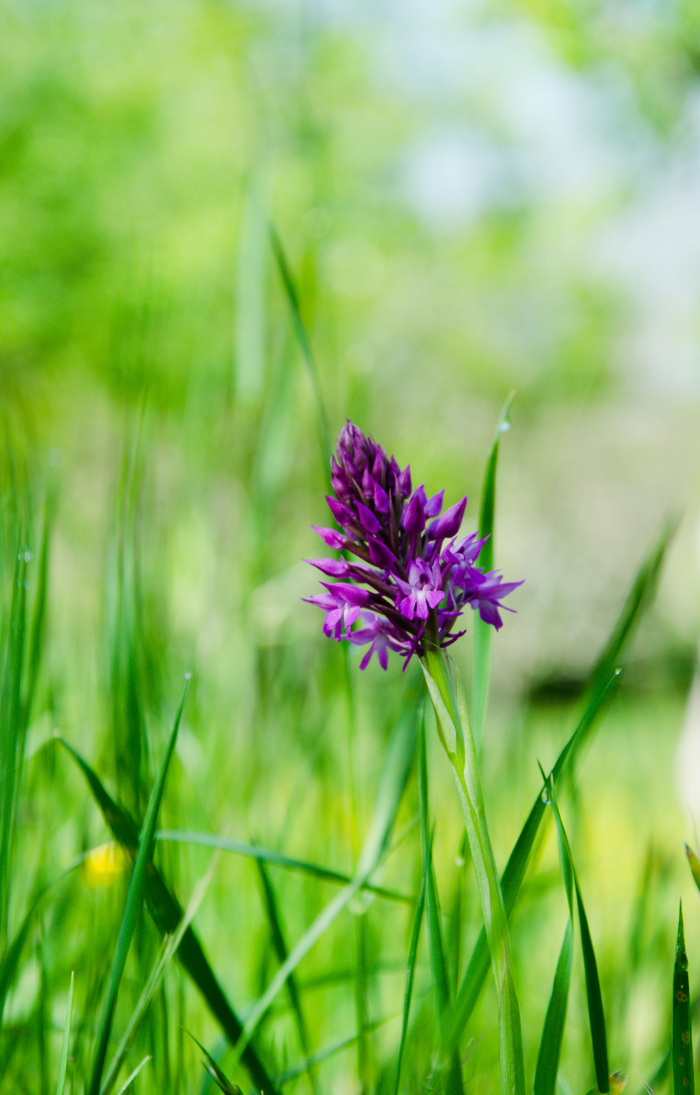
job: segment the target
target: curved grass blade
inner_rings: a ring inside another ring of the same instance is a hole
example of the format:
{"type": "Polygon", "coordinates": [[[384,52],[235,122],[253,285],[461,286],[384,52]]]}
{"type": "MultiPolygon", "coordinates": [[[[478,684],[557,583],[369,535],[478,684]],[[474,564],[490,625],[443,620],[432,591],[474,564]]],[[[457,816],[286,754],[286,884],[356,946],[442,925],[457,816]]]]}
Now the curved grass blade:
{"type": "Polygon", "coordinates": [[[660,537],[639,569],[628,594],[619,618],[589,677],[586,692],[587,699],[594,697],[599,690],[607,688],[607,682],[618,664],[621,652],[627,644],[644,611],[649,605],[654,596],[666,552],[678,526],[678,519],[674,517],[669,519],[662,530],[660,537]]]}
{"type": "Polygon", "coordinates": [[[679,916],[673,979],[672,1049],[674,1095],[694,1095],[694,1074],[688,967],[688,960],[685,946],[682,907],[682,902],[679,907],[679,916]]]}
{"type": "Polygon", "coordinates": [[[143,1059],[127,1078],[125,1082],[119,1090],[118,1095],[123,1095],[129,1088],[145,1066],[152,1059],[150,1055],[143,1059]]]}
{"type": "MultiPolygon", "coordinates": [[[[478,527],[480,537],[488,537],[479,555],[479,567],[487,572],[494,567],[494,526],[496,477],[500,438],[510,427],[509,413],[515,393],[511,392],[504,405],[498,420],[495,436],[486,464],[481,499],[480,514],[478,527]]],[[[481,739],[489,689],[493,627],[485,623],[477,612],[473,624],[473,672],[471,698],[471,717],[473,733],[478,747],[481,739]]]]}
{"type": "Polygon", "coordinates": [[[163,979],[165,973],[200,905],[212,879],[218,856],[214,855],[207,871],[196,887],[180,923],[173,934],[164,936],[160,951],[153,968],[126,1026],[119,1045],[105,1073],[99,1095],[107,1095],[114,1083],[132,1042],[134,1035],[163,979]]]}
{"type": "Polygon", "coordinates": [[[133,934],[144,901],[148,869],[153,855],[155,829],[168,771],[174,749],[189,682],[188,680],[185,687],[148,805],[138,844],[138,849],[135,860],[104,1002],[96,1034],[96,1044],[88,1095],[98,1095],[118,992],[133,934]]]}
{"type": "Polygon", "coordinates": [[[0,689],[0,950],[4,950],[9,935],[9,911],[12,880],[12,858],[14,824],[17,805],[17,795],[23,759],[26,733],[25,706],[22,701],[22,693],[27,617],[26,599],[28,553],[18,544],[14,566],[12,596],[8,618],[4,624],[4,649],[2,653],[2,675],[0,689]]]}
{"type": "Polygon", "coordinates": [[[580,927],[586,990],[596,1078],[598,1090],[602,1095],[610,1091],[610,1080],[607,1049],[607,1039],[602,997],[594,949],[583,901],[568,840],[555,798],[554,780],[550,777],[546,784],[556,822],[559,850],[571,920],[573,916],[572,890],[575,895],[580,927]]]}
{"type": "MultiPolygon", "coordinates": [[[[285,933],[279,912],[276,896],[263,861],[257,858],[256,863],[259,873],[265,908],[270,929],[272,943],[280,965],[284,964],[289,955],[285,937],[285,933]]],[[[287,990],[295,1020],[301,1050],[307,1060],[310,1055],[310,1046],[308,1032],[295,975],[292,971],[287,980],[287,990]]],[[[309,1078],[312,1088],[316,1093],[317,1087],[314,1075],[309,1071],[309,1078]]]]}
{"type": "Polygon", "coordinates": [[[204,1055],[205,1059],[202,1064],[208,1074],[213,1080],[221,1091],[226,1095],[243,1095],[239,1086],[228,1079],[218,1064],[214,1059],[202,1045],[195,1036],[190,1033],[190,1036],[204,1055]]]}
{"type": "Polygon", "coordinates": [[[562,1041],[565,1027],[572,968],[574,911],[573,900],[573,867],[568,850],[568,844],[554,796],[554,780],[550,777],[544,778],[548,797],[553,809],[556,825],[560,864],[569,913],[566,929],[555,972],[554,980],[546,1015],[538,1055],[533,1091],[533,1095],[555,1095],[562,1041]]]}
{"type": "Polygon", "coordinates": [[[504,1095],[524,1095],[525,1083],[520,1013],[515,987],[508,921],[487,822],[479,765],[460,675],[454,673],[443,651],[428,647],[421,662],[434,710],[439,737],[453,769],[468,836],[471,855],[488,943],[489,956],[496,984],[501,1054],[500,1090],[504,1095]]]}
{"type": "Polygon", "coordinates": [[[429,831],[428,781],[424,718],[422,714],[419,729],[419,761],[418,768],[419,812],[424,873],[425,900],[431,974],[434,988],[437,1016],[442,1042],[448,1054],[437,1066],[443,1074],[443,1082],[445,1093],[461,1093],[463,1089],[460,1062],[456,1047],[448,1043],[448,1018],[451,1006],[450,981],[445,960],[440,914],[440,909],[432,858],[432,848],[434,833],[429,831]]]}
{"type": "Polygon", "coordinates": [[[686,844],[685,849],[692,875],[698,890],[700,890],[700,860],[695,852],[686,844]]]}
{"type": "Polygon", "coordinates": [[[237,1047],[237,1053],[242,1053],[263,1017],[293,971],[346,907],[379,865],[389,846],[389,840],[409,773],[415,749],[417,722],[415,704],[407,704],[395,727],[388,744],[377,790],[374,813],[368,834],[361,852],[355,876],[320,913],[297,943],[249,1014],[237,1047]]]}
{"type": "Polygon", "coordinates": [[[402,1023],[393,1090],[393,1095],[398,1095],[399,1085],[404,1052],[408,1030],[408,1026],[415,974],[415,969],[419,939],[425,903],[426,879],[430,864],[429,860],[424,855],[421,885],[416,905],[408,954],[406,980],[403,1008],[402,1023]]]}
{"type": "MultiPolygon", "coordinates": [[[[172,830],[163,830],[156,833],[156,840],[204,846],[249,857],[262,862],[272,864],[290,870],[308,874],[321,880],[339,884],[349,884],[352,880],[351,876],[316,864],[286,856],[276,851],[212,834],[172,830]]],[[[413,905],[414,897],[365,882],[361,888],[377,896],[392,901],[413,905]]]]}
{"type": "Polygon", "coordinates": [[[603,1094],[610,1091],[610,1079],[607,1048],[607,1038],[602,997],[596,959],[589,927],[578,881],[574,875],[577,908],[578,910],[585,975],[590,1027],[596,1076],[599,1092],[603,1094]]]}
{"type": "Polygon", "coordinates": [[[295,334],[309,375],[316,403],[317,423],[322,462],[326,476],[330,482],[330,458],[332,452],[329,423],[317,368],[309,336],[302,317],[298,292],[281,239],[274,225],[270,222],[269,229],[271,244],[292,316],[295,334]]]}
{"type": "Polygon", "coordinates": [[[573,928],[571,918],[567,923],[563,940],[556,967],[552,990],[546,1014],[538,1055],[532,1095],[555,1095],[562,1041],[566,1019],[572,967],[573,947],[573,928]]]}
{"type": "MultiPolygon", "coordinates": [[[[197,936],[190,924],[185,932],[177,952],[178,960],[204,999],[229,1041],[234,1045],[238,1042],[243,1029],[241,1021],[231,1006],[212,970],[197,936]]],[[[138,829],[132,818],[108,793],[91,767],[65,740],[59,737],[59,741],[72,757],[83,773],[97,803],[115,839],[133,856],[138,842],[138,829]]],[[[146,881],[146,901],[150,914],[161,934],[174,933],[184,914],[181,905],[171,893],[156,866],[152,862],[146,881]]],[[[247,1045],[241,1058],[256,1085],[268,1095],[274,1095],[277,1089],[253,1046],[247,1045]]]]}
{"type": "Polygon", "coordinates": [[[64,1095],[65,1086],[67,1073],[73,1005],[74,985],[74,975],[72,971],[71,976],[66,1017],[64,1027],[60,1060],[56,1089],[56,1095],[64,1095]]]}
{"type": "MultiPolygon", "coordinates": [[[[557,786],[565,773],[572,771],[579,752],[590,737],[598,716],[604,704],[614,693],[619,674],[617,662],[638,623],[643,611],[650,602],[658,579],[665,554],[676,526],[676,522],[668,522],[657,543],[638,571],[617,622],[609,640],[591,672],[583,714],[574,733],[562,750],[551,773],[557,786]]],[[[546,806],[538,796],[519,836],[501,879],[501,885],[506,911],[509,916],[515,904],[531,852],[545,813],[546,806]]],[[[489,969],[489,957],[485,931],[481,931],[461,985],[454,1008],[453,1038],[459,1039],[474,1009],[489,969]]]]}

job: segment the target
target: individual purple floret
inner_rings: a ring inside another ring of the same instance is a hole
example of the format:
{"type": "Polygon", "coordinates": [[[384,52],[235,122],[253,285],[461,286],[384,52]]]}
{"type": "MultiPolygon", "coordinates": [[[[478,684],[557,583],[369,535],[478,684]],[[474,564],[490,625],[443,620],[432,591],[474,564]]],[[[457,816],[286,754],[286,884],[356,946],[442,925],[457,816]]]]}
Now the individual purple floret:
{"type": "Polygon", "coordinates": [[[421,657],[429,643],[447,647],[465,632],[452,630],[467,604],[479,612],[482,620],[500,629],[502,600],[522,582],[504,582],[496,571],[485,573],[475,565],[485,541],[475,533],[463,539],[456,539],[467,503],[466,497],[441,514],[444,490],[429,498],[423,485],[412,491],[410,467],[401,470],[392,455],[389,459],[379,446],[348,420],[339,435],[336,453],[331,462],[331,481],[335,497],[326,500],[341,531],[313,526],[328,548],[345,552],[346,558],[308,560],[325,575],[339,581],[322,583],[325,593],[303,599],[325,610],[324,633],[338,641],[343,639],[368,648],[359,667],[365,669],[374,653],[383,669],[387,669],[389,649],[404,655],[404,668],[414,653],[421,657]]]}

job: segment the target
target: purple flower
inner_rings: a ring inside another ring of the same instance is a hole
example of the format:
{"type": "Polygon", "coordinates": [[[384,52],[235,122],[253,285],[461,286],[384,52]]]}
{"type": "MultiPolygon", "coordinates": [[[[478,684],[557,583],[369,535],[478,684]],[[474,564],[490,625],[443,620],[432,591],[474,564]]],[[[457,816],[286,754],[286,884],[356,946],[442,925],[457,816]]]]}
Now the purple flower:
{"type": "Polygon", "coordinates": [[[340,530],[312,526],[329,548],[345,552],[345,558],[308,560],[326,575],[345,581],[321,582],[327,592],[305,599],[325,611],[323,632],[337,641],[345,639],[359,646],[368,646],[359,667],[366,668],[375,653],[382,668],[387,669],[389,649],[404,656],[404,669],[414,654],[423,657],[428,641],[447,647],[464,632],[453,633],[453,626],[468,604],[489,624],[501,628],[502,599],[522,583],[503,581],[497,572],[485,573],[475,565],[485,541],[475,533],[461,539],[457,538],[467,502],[466,496],[441,514],[444,490],[428,498],[423,484],[412,492],[409,466],[401,470],[393,456],[388,457],[379,445],[348,421],[341,431],[331,466],[331,480],[334,496],[326,499],[340,530]]]}
{"type": "Polygon", "coordinates": [[[440,588],[442,577],[438,561],[430,567],[422,558],[411,562],[408,573],[408,583],[396,576],[395,580],[400,592],[395,606],[409,621],[416,616],[424,620],[428,618],[430,610],[436,608],[445,599],[445,591],[440,588]]]}

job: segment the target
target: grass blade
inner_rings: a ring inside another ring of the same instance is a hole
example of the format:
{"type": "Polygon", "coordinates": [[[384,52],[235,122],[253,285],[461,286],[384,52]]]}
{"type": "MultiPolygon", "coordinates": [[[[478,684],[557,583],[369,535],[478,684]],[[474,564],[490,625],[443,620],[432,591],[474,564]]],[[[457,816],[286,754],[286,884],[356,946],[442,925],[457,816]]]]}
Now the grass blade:
{"type": "MultiPolygon", "coordinates": [[[[265,908],[270,929],[272,943],[280,965],[284,964],[289,957],[289,953],[285,938],[285,934],[278,907],[276,896],[263,861],[257,858],[256,864],[260,878],[265,908]]],[[[286,986],[295,1020],[300,1046],[304,1057],[308,1059],[310,1053],[308,1032],[301,1004],[301,1000],[295,976],[293,972],[288,977],[286,986]]],[[[312,1072],[310,1070],[309,1077],[312,1088],[316,1091],[316,1083],[312,1072]]]]}
{"type": "Polygon", "coordinates": [[[673,979],[673,1000],[672,1043],[674,1095],[694,1095],[694,1075],[688,968],[688,960],[685,947],[682,902],[679,908],[679,916],[673,979]]]}
{"type": "MultiPolygon", "coordinates": [[[[286,856],[279,852],[213,834],[171,830],[161,830],[156,835],[156,840],[207,846],[219,850],[247,856],[265,863],[270,863],[288,870],[306,873],[321,880],[339,884],[349,884],[352,880],[352,876],[305,861],[286,856]]],[[[412,905],[415,899],[411,896],[365,882],[361,888],[377,896],[388,900],[412,905]]]]}
{"type": "Polygon", "coordinates": [[[406,983],[405,987],[401,1030],[393,1090],[393,1095],[398,1095],[401,1070],[407,1035],[415,972],[417,953],[424,910],[427,873],[430,868],[430,860],[424,856],[421,885],[416,904],[408,953],[406,983]]]}
{"type": "Polygon", "coordinates": [[[88,1090],[89,1095],[98,1095],[118,991],[135,927],[144,900],[148,868],[152,859],[155,829],[169,766],[175,746],[182,712],[189,683],[188,679],[185,687],[161,764],[150,798],[139,840],[138,849],[129,886],[124,913],[119,933],[105,998],[97,1030],[95,1050],[90,1083],[88,1090]]]}
{"type": "MultiPolygon", "coordinates": [[[[616,663],[650,601],[657,583],[665,554],[676,526],[669,522],[649,555],[642,564],[633,582],[619,618],[589,678],[583,714],[575,731],[562,750],[551,772],[556,787],[565,773],[572,771],[580,750],[590,737],[604,703],[614,694],[619,672],[616,663]]],[[[509,916],[515,904],[534,843],[545,815],[546,805],[538,795],[509,859],[501,880],[505,908],[509,916]]],[[[454,1010],[453,1038],[459,1038],[474,1009],[489,969],[489,957],[485,931],[482,930],[461,984],[454,1010]]]]}
{"type": "Polygon", "coordinates": [[[538,1054],[533,1090],[533,1095],[555,1095],[558,1070],[567,1010],[572,967],[573,947],[573,928],[569,917],[556,967],[552,990],[545,1018],[538,1054]]]}
{"type": "Polygon", "coordinates": [[[547,781],[547,790],[556,821],[559,850],[571,921],[573,917],[572,889],[575,896],[579,920],[590,1028],[597,1085],[600,1093],[607,1093],[610,1089],[610,1079],[608,1061],[606,1029],[600,984],[595,954],[582,896],[575,869],[570,847],[555,798],[554,780],[550,777],[547,781]]]}
{"type": "Polygon", "coordinates": [[[199,907],[212,879],[218,856],[214,855],[207,871],[196,887],[179,925],[173,934],[164,936],[160,952],[123,1033],[120,1043],[105,1074],[99,1095],[107,1095],[116,1080],[119,1071],[129,1049],[135,1033],[160,986],[165,973],[199,907]]]}
{"type": "Polygon", "coordinates": [[[593,698],[601,689],[605,689],[612,673],[617,667],[621,652],[627,644],[644,611],[649,605],[655,593],[664,558],[678,525],[678,519],[672,518],[665,525],[658,540],[636,574],[619,618],[589,677],[586,693],[587,701],[593,698]]]}
{"type": "Polygon", "coordinates": [[[309,375],[315,399],[317,423],[322,464],[326,476],[330,481],[330,457],[332,453],[329,423],[317,368],[309,336],[302,317],[298,292],[281,239],[274,225],[270,223],[269,229],[271,243],[287,300],[291,311],[295,334],[309,375]]]}
{"type": "Polygon", "coordinates": [[[12,841],[16,808],[16,801],[24,750],[26,724],[22,716],[22,682],[26,625],[27,553],[18,545],[14,566],[12,595],[9,616],[5,624],[5,648],[3,652],[2,681],[0,688],[0,950],[5,950],[9,929],[9,912],[12,877],[12,841]]]}
{"type": "Polygon", "coordinates": [[[67,1071],[69,1052],[72,1017],[74,988],[74,974],[71,973],[70,985],[66,1017],[64,1027],[60,1060],[56,1089],[56,1095],[64,1095],[67,1071]]]}
{"type": "Polygon", "coordinates": [[[424,718],[422,714],[419,731],[419,758],[418,771],[419,811],[422,853],[423,857],[426,918],[428,935],[430,966],[435,996],[436,1009],[442,1044],[450,1057],[437,1066],[444,1072],[445,1092],[462,1092],[461,1066],[455,1046],[448,1043],[448,1017],[451,1006],[450,982],[446,964],[443,944],[439,902],[432,860],[433,833],[429,832],[428,780],[424,718]]]}
{"type": "Polygon", "coordinates": [[[238,1052],[242,1052],[273,1001],[284,986],[290,974],[334,922],[379,865],[388,847],[390,836],[410,770],[416,743],[417,721],[414,703],[407,703],[389,741],[378,785],[372,822],[360,856],[355,876],[320,913],[294,947],[266,990],[253,1007],[247,1020],[238,1047],[238,1052]]]}
{"type": "Polygon", "coordinates": [[[131,1085],[142,1070],[151,1059],[150,1055],[143,1059],[127,1078],[117,1094],[118,1095],[123,1095],[131,1085]]]}
{"type": "Polygon", "coordinates": [[[240,1087],[231,1081],[227,1077],[214,1059],[195,1037],[190,1035],[205,1056],[205,1060],[202,1061],[203,1066],[208,1074],[214,1081],[219,1089],[224,1092],[224,1095],[243,1095],[240,1087]]]}
{"type": "Polygon", "coordinates": [[[610,1091],[610,1079],[608,1061],[606,1028],[601,991],[596,959],[586,914],[578,881],[575,878],[575,887],[583,956],[590,1027],[596,1076],[599,1092],[604,1093],[610,1091]]]}
{"type": "Polygon", "coordinates": [[[246,187],[241,225],[236,276],[236,291],[234,388],[236,397],[246,404],[258,402],[262,393],[265,371],[266,321],[267,241],[266,237],[267,221],[263,191],[260,179],[255,172],[246,187]]]}
{"type": "MultiPolygon", "coordinates": [[[[185,932],[177,952],[178,960],[202,996],[230,1042],[235,1045],[242,1034],[242,1023],[228,1001],[208,961],[196,934],[190,925],[185,932]]],[[[108,793],[91,767],[65,740],[58,737],[59,741],[72,757],[83,773],[107,824],[116,840],[133,856],[138,842],[138,829],[132,818],[108,793]]],[[[146,880],[146,900],[149,911],[161,934],[172,934],[183,917],[182,907],[171,893],[156,866],[152,864],[146,880]]],[[[268,1095],[275,1095],[276,1087],[253,1046],[247,1044],[242,1059],[255,1084],[268,1095]]]]}
{"type": "MultiPolygon", "coordinates": [[[[515,393],[511,392],[503,407],[498,422],[494,439],[486,465],[482,493],[478,528],[481,537],[488,537],[480,553],[479,564],[481,569],[488,571],[494,568],[494,528],[496,475],[500,440],[503,433],[510,428],[509,412],[515,393]]],[[[478,747],[481,739],[489,689],[493,627],[482,620],[477,612],[473,624],[473,670],[471,700],[471,717],[473,733],[478,747]]]]}
{"type": "Polygon", "coordinates": [[[545,1018],[538,1056],[533,1091],[533,1095],[554,1095],[555,1091],[567,1011],[573,958],[573,929],[574,917],[573,894],[574,883],[573,868],[565,832],[556,803],[553,778],[546,779],[543,772],[548,796],[555,816],[560,863],[569,912],[564,938],[557,963],[552,990],[545,1018]]]}
{"type": "MultiPolygon", "coordinates": [[[[540,793],[534,803],[509,858],[501,879],[501,885],[506,913],[510,916],[515,905],[535,841],[546,813],[547,805],[540,793]]],[[[490,960],[485,930],[482,928],[460,987],[455,1004],[452,1038],[456,1040],[460,1037],[475,1007],[489,968],[490,960]]],[[[577,754],[603,704],[617,684],[616,674],[609,682],[607,691],[603,690],[593,696],[585,713],[573,734],[562,750],[549,776],[556,787],[564,773],[570,769],[577,754]]]]}

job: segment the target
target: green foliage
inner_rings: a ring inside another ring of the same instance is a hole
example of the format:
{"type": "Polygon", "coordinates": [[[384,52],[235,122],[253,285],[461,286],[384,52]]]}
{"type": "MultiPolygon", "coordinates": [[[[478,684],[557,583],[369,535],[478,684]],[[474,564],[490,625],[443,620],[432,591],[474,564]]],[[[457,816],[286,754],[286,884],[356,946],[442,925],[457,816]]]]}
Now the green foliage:
{"type": "MultiPolygon", "coordinates": [[[[634,403],[618,355],[637,318],[631,292],[589,260],[596,242],[639,210],[641,159],[678,170],[695,96],[697,15],[692,6],[602,18],[592,7],[503,2],[490,11],[460,13],[445,39],[457,52],[465,45],[486,67],[461,65],[457,91],[432,86],[406,92],[393,52],[402,38],[379,23],[342,29],[319,9],[177,0],[167,11],[149,1],[122,0],[106,9],[68,0],[57,5],[3,3],[1,107],[3,292],[0,298],[0,1087],[28,1092],[342,1091],[351,1083],[377,1095],[467,1091],[492,1095],[500,1061],[489,954],[453,788],[435,755],[434,725],[423,727],[414,682],[395,670],[357,675],[355,659],[341,662],[299,599],[313,587],[298,560],[315,553],[309,523],[322,524],[333,431],[349,415],[385,441],[429,483],[449,465],[453,496],[473,492],[488,444],[479,531],[494,534],[497,466],[507,474],[498,537],[489,539],[483,558],[527,579],[512,636],[494,638],[474,614],[469,696],[523,1015],[525,1075],[534,1076],[535,1095],[582,1091],[592,1030],[598,1089],[649,1076],[656,1095],[670,1091],[672,1019],[664,983],[678,888],[683,884],[676,854],[684,822],[673,804],[668,763],[691,655],[690,564],[683,561],[647,630],[637,628],[650,606],[671,541],[671,524],[642,564],[606,643],[639,543],[676,495],[693,496],[670,462],[646,514],[637,479],[624,496],[602,496],[593,520],[584,500],[576,523],[565,509],[570,483],[548,477],[572,452],[543,443],[539,429],[593,415],[591,447],[575,456],[577,485],[600,448],[599,491],[617,469],[602,436],[634,403]],[[528,160],[503,54],[604,115],[620,169],[597,191],[555,189],[559,171],[523,180],[528,160]],[[424,211],[408,185],[443,135],[506,164],[506,188],[487,186],[480,207],[454,219],[424,211]],[[540,669],[524,647],[549,641],[551,668],[571,671],[584,685],[581,709],[531,702],[540,669]],[[166,792],[153,791],[159,756],[183,671],[195,673],[176,741],[173,732],[166,792]],[[569,651],[538,601],[546,585],[565,616],[573,589],[592,609],[591,631],[571,618],[569,651]],[[501,453],[490,432],[506,392],[517,388],[518,427],[501,453]],[[506,535],[504,518],[552,518],[537,535],[506,535]],[[561,941],[562,904],[552,829],[558,838],[570,914],[561,941]],[[551,544],[562,569],[533,579],[537,556],[551,544]],[[595,525],[595,556],[579,545],[581,523],[595,525]],[[574,917],[582,924],[583,973],[575,958],[574,917]],[[675,682],[667,694],[654,690],[666,664],[675,682]],[[604,873],[598,862],[612,843],[615,871],[604,873]]],[[[648,424],[618,435],[626,464],[654,473],[648,424]]],[[[692,466],[679,417],[653,408],[662,450],[675,436],[692,466]]],[[[688,953],[698,945],[697,915],[687,915],[688,953]]]]}

